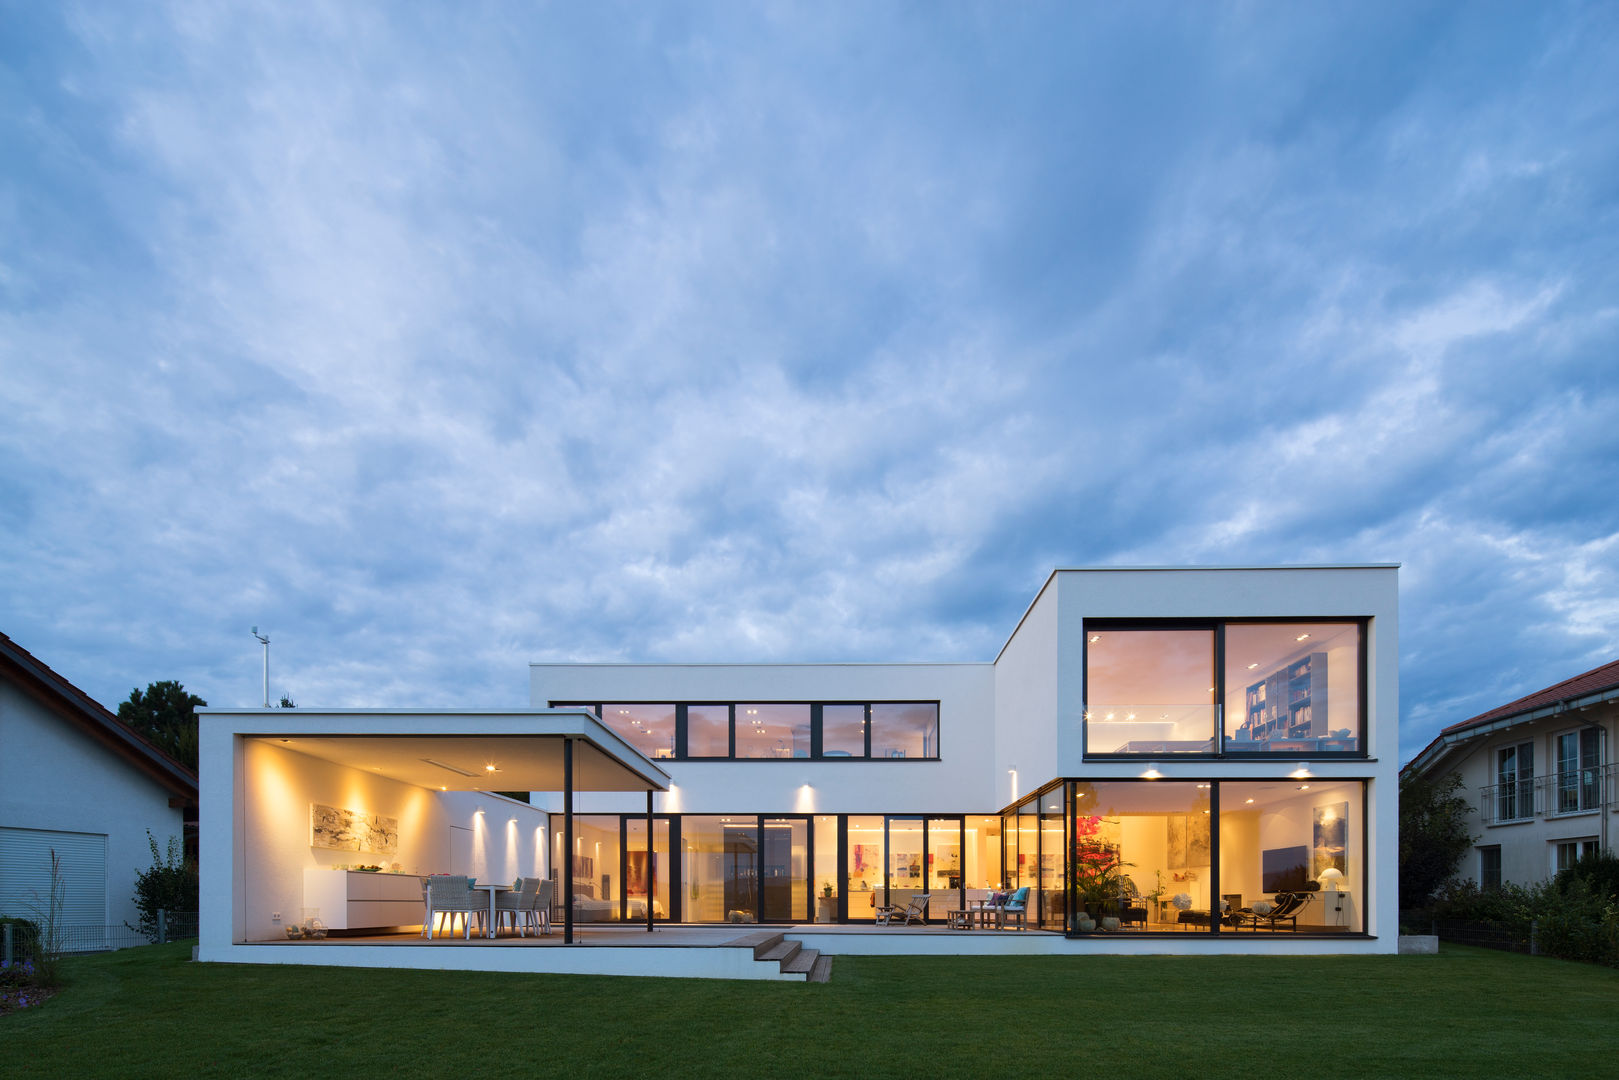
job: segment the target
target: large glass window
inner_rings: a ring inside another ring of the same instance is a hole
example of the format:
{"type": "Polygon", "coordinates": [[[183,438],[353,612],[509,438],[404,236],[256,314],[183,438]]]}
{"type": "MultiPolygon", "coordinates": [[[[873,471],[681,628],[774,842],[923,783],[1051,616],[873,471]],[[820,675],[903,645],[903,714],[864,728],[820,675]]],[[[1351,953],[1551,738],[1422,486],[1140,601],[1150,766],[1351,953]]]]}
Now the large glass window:
{"type": "Polygon", "coordinates": [[[670,759],[676,756],[676,712],[674,704],[603,704],[601,714],[603,723],[618,734],[647,757],[655,759],[670,759]]]}
{"type": "Polygon", "coordinates": [[[840,885],[838,877],[839,831],[837,817],[822,814],[814,819],[814,866],[815,922],[820,923],[834,923],[838,921],[840,885]]]}
{"type": "Polygon", "coordinates": [[[763,824],[760,875],[760,919],[771,922],[807,922],[809,918],[809,824],[808,818],[765,818],[763,824]]]}
{"type": "Polygon", "coordinates": [[[1363,786],[1359,781],[1291,781],[1226,783],[1220,785],[1220,891],[1230,903],[1229,928],[1238,930],[1257,931],[1291,930],[1321,932],[1362,930],[1365,897],[1359,893],[1364,871],[1363,786]]]}
{"type": "Polygon", "coordinates": [[[668,819],[654,818],[654,842],[649,855],[647,843],[647,824],[645,818],[628,817],[625,821],[626,842],[625,847],[624,891],[627,901],[627,918],[636,921],[645,921],[647,896],[651,890],[654,919],[668,919],[671,911],[670,901],[672,868],[669,857],[670,823],[668,819]]]}
{"type": "Polygon", "coordinates": [[[683,858],[682,884],[685,920],[696,922],[757,922],[759,913],[757,881],[757,821],[753,816],[733,817],[688,815],[681,819],[683,858]]]}
{"type": "Polygon", "coordinates": [[[809,704],[737,704],[735,715],[735,755],[739,758],[809,758],[811,749],[810,726],[811,711],[809,704]]]}
{"type": "Polygon", "coordinates": [[[907,759],[938,760],[940,735],[939,702],[892,702],[871,704],[854,702],[636,703],[591,704],[552,700],[551,707],[589,708],[598,712],[603,722],[651,758],[786,760],[907,759]]]}
{"type": "Polygon", "coordinates": [[[850,920],[872,920],[875,916],[875,907],[884,902],[881,898],[885,887],[884,870],[886,863],[884,818],[879,815],[850,815],[847,820],[848,861],[844,889],[847,900],[847,915],[850,920]]]}
{"type": "Polygon", "coordinates": [[[574,815],[574,849],[571,872],[571,888],[574,896],[575,918],[586,921],[612,921],[620,918],[623,882],[619,876],[620,861],[620,816],[616,815],[574,815]]]}
{"type": "Polygon", "coordinates": [[[1086,629],[1086,753],[1164,755],[1187,753],[1208,754],[1214,750],[1215,687],[1214,636],[1213,629],[1086,629]]]}
{"type": "Polygon", "coordinates": [[[686,756],[694,758],[728,758],[731,753],[731,709],[729,705],[717,704],[694,704],[687,706],[686,743],[686,756]]]}
{"type": "Polygon", "coordinates": [[[1234,753],[1271,751],[1292,754],[1359,750],[1360,740],[1361,631],[1359,623],[1226,623],[1224,635],[1225,751],[1234,753]]]}
{"type": "Polygon", "coordinates": [[[867,707],[862,704],[829,704],[822,707],[822,756],[864,758],[866,754],[867,707]]]}
{"type": "Polygon", "coordinates": [[[1001,818],[994,816],[967,817],[965,824],[965,873],[964,886],[969,889],[988,890],[999,888],[1003,880],[1001,834],[1001,818]]]}
{"type": "Polygon", "coordinates": [[[871,753],[874,758],[934,758],[938,756],[938,705],[931,703],[885,703],[871,705],[871,753]]]}
{"type": "Polygon", "coordinates": [[[1064,929],[1066,914],[1066,898],[1063,880],[1063,862],[1065,823],[1063,789],[1059,787],[1047,792],[1039,801],[1040,832],[1040,924],[1045,929],[1059,931],[1064,929]]]}
{"type": "Polygon", "coordinates": [[[1077,782],[1072,785],[1074,828],[1068,863],[1075,904],[1074,928],[1084,932],[1100,930],[1191,932],[1208,931],[1221,908],[1213,876],[1209,784],[1189,782],[1077,782]]]}

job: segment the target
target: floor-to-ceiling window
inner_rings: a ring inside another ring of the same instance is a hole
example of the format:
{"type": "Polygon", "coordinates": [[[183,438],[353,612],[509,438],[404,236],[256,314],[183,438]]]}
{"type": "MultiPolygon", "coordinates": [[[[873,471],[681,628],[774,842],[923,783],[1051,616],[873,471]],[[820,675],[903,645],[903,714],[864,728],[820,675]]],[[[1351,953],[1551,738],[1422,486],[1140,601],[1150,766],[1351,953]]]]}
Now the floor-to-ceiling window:
{"type": "Polygon", "coordinates": [[[887,901],[880,899],[885,889],[884,869],[886,865],[884,818],[880,815],[850,815],[847,819],[847,840],[848,858],[844,889],[847,900],[847,918],[858,921],[874,919],[876,906],[887,901]]]}
{"type": "Polygon", "coordinates": [[[760,920],[770,922],[807,922],[810,918],[809,885],[809,819],[804,817],[766,817],[763,821],[759,877],[760,887],[760,920]]]}
{"type": "Polygon", "coordinates": [[[682,884],[685,920],[695,922],[756,922],[759,914],[757,879],[758,828],[755,816],[710,816],[686,815],[681,820],[683,855],[682,884]]]}
{"type": "Polygon", "coordinates": [[[1359,781],[1324,781],[1317,778],[1256,782],[1220,783],[1220,890],[1233,911],[1247,911],[1235,928],[1260,931],[1298,929],[1357,932],[1364,929],[1365,839],[1363,833],[1364,785],[1359,781]],[[1280,919],[1273,914],[1276,904],[1293,904],[1281,894],[1298,894],[1302,899],[1280,919]],[[1261,905],[1272,905],[1272,912],[1258,911],[1261,905]]]}
{"type": "Polygon", "coordinates": [[[670,822],[665,818],[654,818],[653,844],[649,854],[647,842],[647,825],[645,817],[626,817],[624,821],[625,835],[624,893],[626,900],[626,917],[632,920],[645,919],[648,892],[652,893],[652,906],[654,919],[668,919],[672,913],[671,894],[673,871],[669,856],[670,844],[670,822]]]}

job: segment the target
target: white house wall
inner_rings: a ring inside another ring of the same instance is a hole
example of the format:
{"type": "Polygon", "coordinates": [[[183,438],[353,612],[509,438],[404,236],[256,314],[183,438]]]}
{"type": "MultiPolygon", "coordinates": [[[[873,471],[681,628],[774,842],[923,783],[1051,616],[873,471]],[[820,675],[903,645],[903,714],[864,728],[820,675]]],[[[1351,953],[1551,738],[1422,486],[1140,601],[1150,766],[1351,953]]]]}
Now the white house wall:
{"type": "MultiPolygon", "coordinates": [[[[552,701],[607,703],[614,702],[888,700],[939,700],[940,760],[818,761],[808,759],[665,762],[675,782],[669,793],[655,796],[655,811],[676,813],[987,812],[1003,805],[985,764],[995,759],[995,695],[991,664],[630,665],[613,664],[531,664],[531,704],[542,709],[552,701]]],[[[573,804],[576,813],[645,813],[645,794],[580,793],[573,804]]],[[[551,795],[547,804],[560,811],[560,799],[551,795]]]]}
{"type": "Polygon", "coordinates": [[[169,838],[179,841],[183,833],[182,810],[169,807],[169,793],[130,762],[81,729],[42,707],[37,701],[11,683],[0,683],[0,827],[106,835],[106,896],[102,904],[105,925],[136,924],[139,915],[133,900],[136,877],[153,863],[146,831],[150,830],[165,855],[169,838]]]}
{"type": "Polygon", "coordinates": [[[995,810],[1007,805],[1050,780],[1063,775],[1060,726],[1053,722],[1059,711],[1059,607],[1056,589],[1048,585],[1034,601],[995,662],[997,749],[994,772],[996,791],[995,810]]]}
{"type": "MultiPolygon", "coordinates": [[[[1392,566],[1231,569],[1062,570],[1054,572],[1061,609],[1058,673],[1060,710],[1054,721],[1065,733],[1059,765],[1063,775],[1100,779],[1141,777],[1146,761],[1084,761],[1079,737],[1084,707],[1083,619],[1200,619],[1369,617],[1364,738],[1368,748],[1368,759],[1311,761],[1308,769],[1314,777],[1368,780],[1367,799],[1370,904],[1365,911],[1367,933],[1384,936],[1392,949],[1398,918],[1396,858],[1398,839],[1398,569],[1392,566]]],[[[1165,779],[1273,779],[1297,763],[1279,754],[1277,761],[1225,761],[1161,759],[1153,763],[1165,779]]]]}

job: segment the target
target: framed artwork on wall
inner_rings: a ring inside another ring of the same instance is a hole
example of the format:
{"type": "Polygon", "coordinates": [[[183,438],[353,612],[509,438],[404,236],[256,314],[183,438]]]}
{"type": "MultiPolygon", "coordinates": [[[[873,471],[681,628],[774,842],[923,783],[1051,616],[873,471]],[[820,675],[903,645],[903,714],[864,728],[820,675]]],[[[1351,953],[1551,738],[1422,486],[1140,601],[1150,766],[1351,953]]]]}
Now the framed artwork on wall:
{"type": "Polygon", "coordinates": [[[1313,844],[1311,877],[1318,879],[1320,874],[1329,868],[1335,868],[1348,877],[1347,857],[1347,823],[1348,803],[1347,801],[1316,806],[1313,812],[1313,844]]]}

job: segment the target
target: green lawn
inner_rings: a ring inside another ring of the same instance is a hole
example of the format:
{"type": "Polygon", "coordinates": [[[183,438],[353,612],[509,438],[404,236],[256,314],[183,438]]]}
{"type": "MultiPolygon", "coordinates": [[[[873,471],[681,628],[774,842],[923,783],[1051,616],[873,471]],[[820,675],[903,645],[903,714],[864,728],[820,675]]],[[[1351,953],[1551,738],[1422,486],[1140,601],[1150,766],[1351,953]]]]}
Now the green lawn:
{"type": "Polygon", "coordinates": [[[69,960],[65,990],[44,1005],[0,1018],[3,1076],[23,1077],[511,1076],[968,1077],[1354,1077],[1619,1077],[1612,1022],[1619,1017],[1619,970],[1449,946],[1438,957],[1312,958],[1221,957],[837,958],[829,985],[192,964],[183,943],[69,960]]]}

